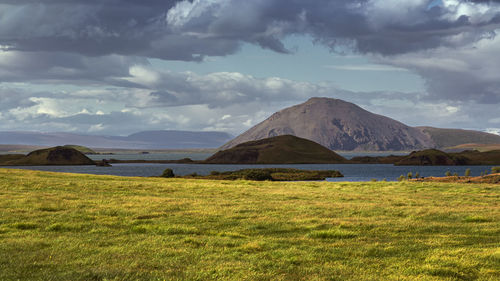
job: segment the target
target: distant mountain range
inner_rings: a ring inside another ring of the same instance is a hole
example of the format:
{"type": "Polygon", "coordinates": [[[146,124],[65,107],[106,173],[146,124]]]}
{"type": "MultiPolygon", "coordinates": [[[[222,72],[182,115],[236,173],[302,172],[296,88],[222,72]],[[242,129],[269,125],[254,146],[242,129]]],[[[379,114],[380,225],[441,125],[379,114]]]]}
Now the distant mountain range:
{"type": "Polygon", "coordinates": [[[233,138],[230,134],[219,132],[205,132],[183,131],[164,130],[160,131],[146,131],[140,132],[127,136],[105,136],[64,133],[18,132],[20,131],[0,132],[0,144],[32,145],[41,146],[56,146],[68,144],[73,144],[96,148],[133,149],[174,149],[207,148],[215,148],[219,147],[233,138]]]}
{"type": "Polygon", "coordinates": [[[500,146],[500,136],[477,131],[454,129],[445,129],[429,127],[411,127],[390,118],[369,112],[354,104],[339,99],[323,98],[311,98],[307,102],[287,108],[275,113],[267,119],[235,138],[224,132],[204,132],[167,130],[159,131],[145,131],[125,136],[104,136],[67,133],[14,132],[0,132],[0,145],[56,146],[70,144],[96,148],[131,149],[147,150],[160,149],[180,149],[219,148],[223,150],[228,149],[245,142],[258,140],[281,135],[291,135],[310,140],[320,144],[332,150],[349,151],[404,151],[419,150],[431,148],[444,149],[454,148],[458,150],[472,147],[493,146],[500,146]]]}
{"type": "Polygon", "coordinates": [[[224,145],[220,149],[227,149],[242,143],[282,135],[292,135],[314,141],[332,150],[355,151],[385,151],[418,150],[428,148],[446,148],[470,143],[481,144],[500,144],[500,136],[492,134],[476,131],[452,129],[443,129],[428,127],[411,127],[387,117],[369,112],[354,104],[339,99],[323,98],[311,98],[307,102],[281,110],[224,145]]]}

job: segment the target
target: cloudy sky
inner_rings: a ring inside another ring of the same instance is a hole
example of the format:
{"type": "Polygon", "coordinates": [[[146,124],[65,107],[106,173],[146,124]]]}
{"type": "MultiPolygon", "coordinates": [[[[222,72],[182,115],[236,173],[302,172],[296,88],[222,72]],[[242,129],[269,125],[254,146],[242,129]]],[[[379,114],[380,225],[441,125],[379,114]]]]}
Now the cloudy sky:
{"type": "Polygon", "coordinates": [[[127,135],[138,131],[153,129],[213,130],[239,134],[279,109],[306,101],[309,97],[320,96],[344,99],[371,111],[388,116],[413,126],[425,125],[491,131],[500,130],[500,30],[500,1],[470,0],[189,0],[0,0],[0,131],[27,130],[127,135]]]}

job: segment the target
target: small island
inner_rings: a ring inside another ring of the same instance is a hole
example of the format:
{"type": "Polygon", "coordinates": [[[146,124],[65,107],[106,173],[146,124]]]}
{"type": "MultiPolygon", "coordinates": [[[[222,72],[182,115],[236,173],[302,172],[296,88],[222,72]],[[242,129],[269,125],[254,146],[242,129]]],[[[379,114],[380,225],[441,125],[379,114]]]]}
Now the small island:
{"type": "MultiPolygon", "coordinates": [[[[308,170],[285,168],[262,168],[260,169],[243,169],[235,171],[231,171],[223,172],[213,171],[208,175],[202,175],[192,174],[178,177],[178,178],[197,179],[224,180],[243,180],[266,181],[311,181],[324,180],[330,178],[344,177],[339,171],[333,170],[308,170]]],[[[162,177],[167,178],[171,178],[176,177],[171,169],[167,169],[163,172],[162,177]]]]}

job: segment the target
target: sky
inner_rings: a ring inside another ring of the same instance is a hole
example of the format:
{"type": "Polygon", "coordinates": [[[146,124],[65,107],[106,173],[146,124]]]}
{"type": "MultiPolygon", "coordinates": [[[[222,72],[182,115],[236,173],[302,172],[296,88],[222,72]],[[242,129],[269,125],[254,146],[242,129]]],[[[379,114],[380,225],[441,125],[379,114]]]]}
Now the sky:
{"type": "Polygon", "coordinates": [[[372,112],[390,117],[411,126],[427,126],[471,129],[500,133],[500,31],[500,1],[468,0],[192,0],[0,0],[0,131],[70,132],[103,135],[125,135],[144,130],[171,130],[222,131],[238,135],[283,108],[304,102],[311,97],[328,97],[346,100],[372,112]]]}

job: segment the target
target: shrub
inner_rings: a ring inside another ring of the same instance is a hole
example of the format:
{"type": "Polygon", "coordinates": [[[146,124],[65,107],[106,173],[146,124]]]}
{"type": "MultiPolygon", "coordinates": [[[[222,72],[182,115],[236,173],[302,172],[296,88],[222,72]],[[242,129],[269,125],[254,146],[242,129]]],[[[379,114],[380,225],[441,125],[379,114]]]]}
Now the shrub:
{"type": "Polygon", "coordinates": [[[245,174],[244,179],[248,180],[263,181],[268,180],[272,180],[271,172],[270,171],[262,170],[251,170],[247,173],[245,174]]]}
{"type": "Polygon", "coordinates": [[[469,167],[468,169],[466,169],[464,174],[466,177],[470,177],[471,171],[469,167]]]}
{"type": "Polygon", "coordinates": [[[420,178],[420,176],[419,172],[416,172],[415,174],[415,178],[418,178],[416,179],[420,178]]]}
{"type": "Polygon", "coordinates": [[[412,179],[413,175],[412,172],[408,172],[407,177],[408,179],[412,179]]]}
{"type": "Polygon", "coordinates": [[[168,168],[164,170],[161,176],[161,177],[170,178],[175,177],[173,170],[169,168],[168,168]]]}
{"type": "Polygon", "coordinates": [[[406,179],[404,175],[401,175],[398,179],[398,181],[404,181],[406,179]]]}
{"type": "Polygon", "coordinates": [[[492,167],[491,169],[492,173],[500,173],[500,166],[495,166],[497,167],[492,167]]]}
{"type": "Polygon", "coordinates": [[[374,178],[373,178],[369,181],[373,182],[377,182],[378,180],[374,178]]]}
{"type": "Polygon", "coordinates": [[[215,176],[220,175],[220,172],[216,171],[211,171],[210,174],[211,175],[215,176]]]}
{"type": "Polygon", "coordinates": [[[458,173],[454,172],[453,175],[454,177],[458,177],[458,173]]]}
{"type": "Polygon", "coordinates": [[[450,171],[446,171],[445,176],[449,177],[450,175],[451,177],[451,172],[450,171]]]}

